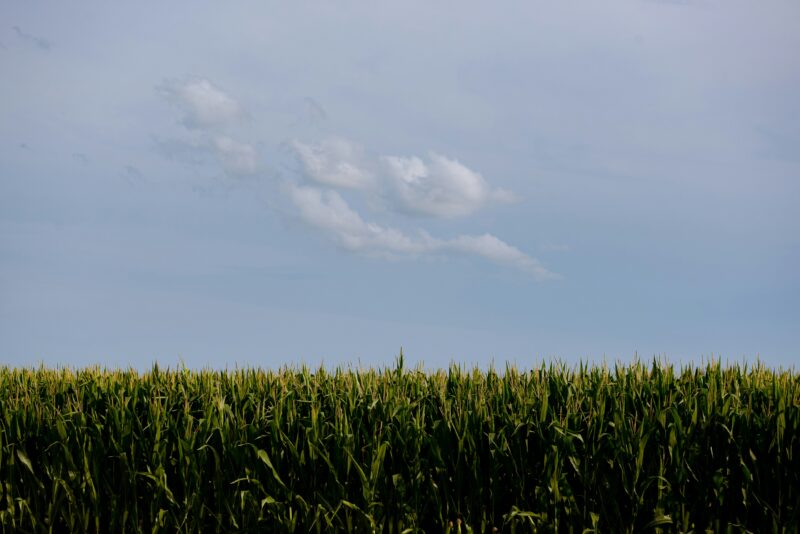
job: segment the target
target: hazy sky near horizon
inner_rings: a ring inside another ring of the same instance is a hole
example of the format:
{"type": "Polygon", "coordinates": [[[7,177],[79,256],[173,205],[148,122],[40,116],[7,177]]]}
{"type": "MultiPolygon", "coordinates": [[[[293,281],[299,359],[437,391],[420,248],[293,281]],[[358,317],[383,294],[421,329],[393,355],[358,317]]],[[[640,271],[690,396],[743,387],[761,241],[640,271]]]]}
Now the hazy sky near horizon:
{"type": "Polygon", "coordinates": [[[7,1],[0,4],[0,364],[148,366],[154,361],[200,367],[391,363],[402,345],[408,361],[438,366],[512,361],[526,368],[555,358],[571,362],[662,355],[677,363],[717,357],[791,367],[800,357],[800,6],[797,1],[623,1],[605,2],[283,2],[172,2],[129,4],[7,1]]]}

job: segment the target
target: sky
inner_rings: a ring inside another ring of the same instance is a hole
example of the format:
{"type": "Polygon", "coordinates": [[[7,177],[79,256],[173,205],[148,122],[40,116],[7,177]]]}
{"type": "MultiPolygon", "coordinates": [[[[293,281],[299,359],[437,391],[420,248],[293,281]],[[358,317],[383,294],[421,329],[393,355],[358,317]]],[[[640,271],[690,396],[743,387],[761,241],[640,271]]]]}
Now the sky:
{"type": "Polygon", "coordinates": [[[547,2],[156,2],[111,5],[107,2],[34,2],[10,0],[0,4],[0,365],[148,367],[153,363],[217,368],[340,365],[391,366],[402,347],[407,362],[433,368],[455,364],[535,367],[544,362],[610,362],[659,357],[678,364],[712,359],[792,367],[800,358],[800,5],[794,0],[547,2]]]}

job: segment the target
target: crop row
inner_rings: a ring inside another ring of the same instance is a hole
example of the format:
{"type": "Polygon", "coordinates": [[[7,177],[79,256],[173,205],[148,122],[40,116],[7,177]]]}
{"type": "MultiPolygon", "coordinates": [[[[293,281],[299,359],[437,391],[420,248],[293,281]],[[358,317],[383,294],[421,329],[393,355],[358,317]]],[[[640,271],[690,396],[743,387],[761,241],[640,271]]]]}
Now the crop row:
{"type": "Polygon", "coordinates": [[[5,532],[196,532],[229,531],[324,532],[333,531],[420,532],[465,531],[538,532],[743,531],[763,532],[794,531],[800,522],[800,376],[795,372],[715,363],[679,369],[659,362],[612,367],[551,365],[523,373],[510,366],[498,371],[468,370],[458,367],[433,372],[404,368],[401,358],[395,368],[382,370],[318,369],[203,371],[153,369],[143,375],[135,371],[0,368],[0,524],[5,532]]]}

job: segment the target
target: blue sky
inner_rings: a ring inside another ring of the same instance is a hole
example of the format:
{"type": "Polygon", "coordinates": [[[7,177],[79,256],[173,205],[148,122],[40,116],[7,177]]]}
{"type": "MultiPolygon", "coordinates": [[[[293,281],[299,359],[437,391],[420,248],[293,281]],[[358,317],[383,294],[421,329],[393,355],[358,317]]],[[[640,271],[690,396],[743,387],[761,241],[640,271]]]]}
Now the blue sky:
{"type": "Polygon", "coordinates": [[[711,357],[793,366],[800,353],[800,97],[800,5],[795,1],[686,1],[592,2],[405,2],[391,5],[362,2],[177,2],[122,6],[99,2],[3,2],[0,9],[0,363],[147,367],[154,361],[198,367],[352,364],[389,365],[402,345],[408,360],[432,367],[510,361],[527,368],[552,359],[610,361],[661,355],[677,363],[711,357]]]}

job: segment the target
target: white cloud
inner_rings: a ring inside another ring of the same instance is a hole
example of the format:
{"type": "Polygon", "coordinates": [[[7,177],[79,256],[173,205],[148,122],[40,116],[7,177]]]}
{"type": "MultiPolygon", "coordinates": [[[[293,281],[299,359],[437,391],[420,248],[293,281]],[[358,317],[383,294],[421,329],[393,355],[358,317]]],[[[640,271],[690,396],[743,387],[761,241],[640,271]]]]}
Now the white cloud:
{"type": "MultiPolygon", "coordinates": [[[[436,239],[423,231],[411,236],[400,230],[366,221],[334,189],[359,190],[373,205],[377,199],[388,208],[401,213],[447,218],[470,215],[490,202],[512,202],[517,197],[508,190],[490,188],[483,176],[456,160],[431,151],[427,158],[387,156],[369,158],[360,144],[334,136],[315,145],[294,141],[290,145],[301,167],[303,176],[308,185],[288,184],[289,196],[300,216],[307,224],[324,232],[340,246],[353,252],[388,257],[445,254],[464,254],[482,257],[494,263],[510,266],[526,272],[538,279],[558,278],[535,259],[491,234],[458,236],[452,239],[436,239]]],[[[228,175],[243,175],[256,173],[258,156],[253,145],[240,142],[220,132],[220,127],[230,125],[243,116],[238,103],[205,78],[181,83],[165,83],[159,90],[184,111],[183,125],[189,130],[187,140],[177,142],[181,151],[191,150],[215,156],[228,175]]]]}
{"type": "Polygon", "coordinates": [[[416,240],[392,228],[386,228],[364,221],[358,213],[351,209],[344,199],[335,191],[303,186],[291,186],[291,197],[301,216],[308,224],[325,232],[344,248],[358,252],[397,255],[413,255],[427,252],[430,246],[421,239],[416,240]]]}
{"type": "Polygon", "coordinates": [[[307,178],[319,184],[346,189],[362,189],[371,185],[373,180],[370,172],[365,169],[364,162],[365,158],[363,148],[359,145],[342,138],[330,138],[316,145],[306,144],[296,141],[291,144],[307,178]]]}
{"type": "Polygon", "coordinates": [[[448,218],[463,216],[473,213],[482,207],[490,197],[490,190],[487,183],[480,174],[471,170],[456,160],[431,152],[427,163],[417,157],[384,157],[390,186],[395,194],[394,198],[402,210],[430,216],[448,218]]]}
{"type": "Polygon", "coordinates": [[[560,276],[547,270],[537,260],[490,234],[477,236],[463,235],[450,240],[435,238],[422,231],[417,236],[409,236],[401,231],[365,221],[336,191],[319,189],[315,187],[290,185],[290,195],[302,219],[310,225],[324,232],[342,247],[350,251],[383,256],[416,256],[428,254],[454,253],[476,255],[495,263],[514,267],[530,274],[539,280],[560,278],[560,276]]]}
{"type": "Polygon", "coordinates": [[[226,136],[218,136],[213,139],[213,146],[218,158],[225,169],[227,173],[241,175],[252,174],[256,171],[257,165],[257,153],[252,145],[238,142],[226,136]]]}
{"type": "Polygon", "coordinates": [[[182,109],[184,113],[183,123],[187,128],[200,129],[212,128],[232,124],[243,117],[243,111],[238,102],[208,80],[200,78],[182,82],[168,81],[164,83],[158,88],[162,95],[182,109]]]}
{"type": "Polygon", "coordinates": [[[169,157],[181,157],[195,164],[202,164],[208,161],[217,161],[228,175],[244,175],[256,173],[257,167],[258,155],[253,145],[235,140],[221,131],[234,124],[245,115],[239,103],[207,79],[200,78],[181,82],[167,81],[156,88],[164,97],[182,110],[184,114],[181,124],[187,129],[179,139],[157,141],[161,150],[169,157]]]}
{"type": "Polygon", "coordinates": [[[346,139],[333,137],[316,144],[307,144],[297,141],[292,142],[291,146],[302,168],[303,177],[317,184],[342,189],[354,189],[366,191],[373,200],[380,199],[386,208],[402,213],[444,218],[454,218],[472,214],[491,202],[509,203],[517,200],[515,193],[502,189],[491,189],[481,174],[470,169],[457,160],[432,152],[426,160],[414,156],[408,157],[387,156],[369,159],[360,145],[346,139]]]}
{"type": "Polygon", "coordinates": [[[443,247],[455,251],[479,255],[495,263],[511,266],[530,273],[538,279],[549,279],[560,278],[560,276],[547,270],[538,260],[527,255],[515,247],[490,234],[487,233],[479,236],[472,236],[466,235],[444,242],[443,247]]]}

